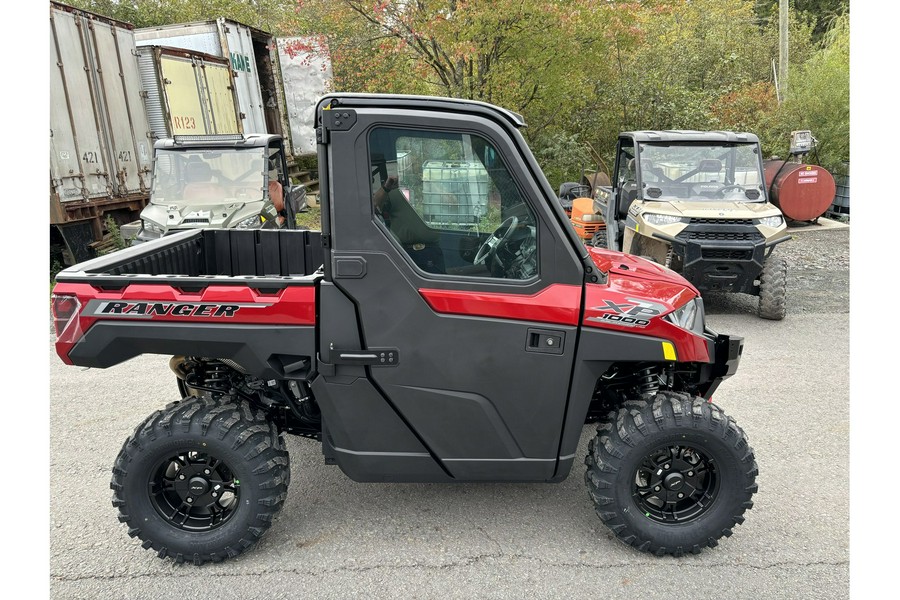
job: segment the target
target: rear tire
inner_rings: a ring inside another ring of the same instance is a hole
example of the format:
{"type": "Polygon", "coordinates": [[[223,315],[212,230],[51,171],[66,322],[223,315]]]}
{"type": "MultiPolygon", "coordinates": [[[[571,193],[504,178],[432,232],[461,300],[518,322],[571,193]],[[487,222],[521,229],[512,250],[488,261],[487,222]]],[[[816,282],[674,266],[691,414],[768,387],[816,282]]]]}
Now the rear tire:
{"type": "Polygon", "coordinates": [[[593,236],[590,244],[594,247],[607,248],[607,233],[606,229],[599,229],[593,236]]]}
{"type": "Polygon", "coordinates": [[[753,452],[743,431],[715,405],[700,398],[681,393],[659,392],[653,401],[629,401],[626,407],[610,413],[598,425],[596,437],[590,442],[586,463],[585,482],[599,517],[621,541],[642,551],[658,555],[698,553],[705,547],[715,547],[722,536],[730,536],[734,526],[744,521],[743,513],[753,506],[751,499],[757,488],[755,481],[758,471],[753,452]]]}
{"type": "Polygon", "coordinates": [[[128,536],[141,538],[143,548],[155,550],[160,558],[171,557],[176,563],[191,562],[197,565],[233,557],[252,547],[269,527],[285,499],[289,480],[289,457],[278,431],[262,412],[246,402],[229,399],[191,398],[174,403],[148,417],[127,440],[116,459],[110,488],[114,491],[112,504],[119,509],[119,521],[128,524],[128,536]]]}
{"type": "Polygon", "coordinates": [[[786,294],[787,264],[784,259],[771,256],[766,261],[760,276],[758,308],[758,316],[763,319],[776,320],[782,320],[786,314],[786,294]]]}

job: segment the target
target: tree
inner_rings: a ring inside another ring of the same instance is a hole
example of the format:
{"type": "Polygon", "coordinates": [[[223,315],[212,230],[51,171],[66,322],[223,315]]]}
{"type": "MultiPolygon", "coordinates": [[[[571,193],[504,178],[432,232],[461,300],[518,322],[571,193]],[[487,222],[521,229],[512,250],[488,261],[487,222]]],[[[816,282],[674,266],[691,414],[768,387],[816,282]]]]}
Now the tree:
{"type": "Polygon", "coordinates": [[[849,14],[845,14],[833,20],[823,39],[820,49],[792,77],[791,92],[779,111],[779,117],[785,132],[798,129],[809,129],[819,141],[819,162],[830,170],[842,170],[841,164],[850,160],[849,140],[850,114],[849,108],[850,88],[849,53],[850,49],[849,14]]]}
{"type": "Polygon", "coordinates": [[[139,28],[189,22],[210,20],[223,17],[278,35],[285,35],[297,27],[299,22],[296,9],[296,0],[67,0],[68,4],[102,15],[130,23],[139,28]]]}

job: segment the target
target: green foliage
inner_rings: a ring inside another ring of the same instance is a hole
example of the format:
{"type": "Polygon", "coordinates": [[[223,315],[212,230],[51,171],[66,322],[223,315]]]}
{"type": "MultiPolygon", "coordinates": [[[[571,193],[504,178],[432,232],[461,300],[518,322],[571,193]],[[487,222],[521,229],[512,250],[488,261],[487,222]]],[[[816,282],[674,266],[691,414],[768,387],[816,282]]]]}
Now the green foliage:
{"type": "Polygon", "coordinates": [[[122,234],[118,224],[112,216],[108,215],[105,220],[104,224],[108,233],[104,240],[106,243],[98,250],[98,254],[103,255],[111,253],[128,247],[131,240],[126,240],[122,234]]]}
{"type": "Polygon", "coordinates": [[[298,24],[296,0],[254,0],[249,2],[242,0],[70,0],[65,3],[106,16],[130,23],[139,28],[197,21],[204,21],[224,17],[278,35],[292,35],[298,24]]]}
{"type": "Polygon", "coordinates": [[[819,141],[819,162],[829,170],[839,170],[842,163],[850,160],[849,137],[850,120],[849,105],[850,83],[849,61],[850,39],[849,15],[844,15],[832,21],[831,27],[824,36],[821,48],[792,76],[788,95],[779,112],[778,116],[785,129],[809,129],[819,141]]]}
{"type": "Polygon", "coordinates": [[[64,265],[57,259],[52,259],[50,266],[50,284],[51,292],[56,283],[55,279],[58,273],[64,269],[64,265]]]}
{"type": "Polygon", "coordinates": [[[350,92],[395,93],[450,96],[491,102],[522,114],[529,126],[522,131],[554,185],[579,178],[581,169],[601,158],[610,164],[618,132],[637,129],[739,129],[759,134],[766,154],[786,152],[790,131],[808,127],[821,142],[821,162],[831,164],[849,159],[849,0],[792,0],[790,14],[790,74],[788,97],[780,107],[774,97],[772,62],[778,58],[778,0],[440,0],[72,0],[74,4],[142,27],[225,17],[284,36],[315,36],[315,50],[331,59],[334,74],[332,89],[350,92]]]}
{"type": "Polygon", "coordinates": [[[579,181],[583,170],[594,170],[596,165],[592,164],[591,154],[589,148],[579,140],[579,134],[568,134],[561,132],[547,136],[546,139],[542,139],[536,149],[536,157],[545,175],[553,188],[557,191],[561,184],[568,181],[579,181]]]}
{"type": "Polygon", "coordinates": [[[316,206],[311,206],[306,211],[295,214],[295,222],[298,228],[312,230],[321,230],[321,216],[320,207],[316,206]]]}

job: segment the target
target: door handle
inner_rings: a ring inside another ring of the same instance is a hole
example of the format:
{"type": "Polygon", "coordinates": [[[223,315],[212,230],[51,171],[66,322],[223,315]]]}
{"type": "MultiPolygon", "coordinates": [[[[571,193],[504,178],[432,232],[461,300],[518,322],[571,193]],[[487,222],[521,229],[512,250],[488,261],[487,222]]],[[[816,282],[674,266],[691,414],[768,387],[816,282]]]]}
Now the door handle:
{"type": "Polygon", "coordinates": [[[337,359],[333,360],[333,364],[346,365],[379,366],[387,367],[396,366],[399,362],[399,351],[395,348],[373,348],[365,350],[331,350],[332,357],[337,355],[337,359]]]}
{"type": "Polygon", "coordinates": [[[528,328],[526,334],[526,351],[531,352],[562,355],[564,351],[565,339],[565,332],[556,330],[532,328],[528,328]]]}

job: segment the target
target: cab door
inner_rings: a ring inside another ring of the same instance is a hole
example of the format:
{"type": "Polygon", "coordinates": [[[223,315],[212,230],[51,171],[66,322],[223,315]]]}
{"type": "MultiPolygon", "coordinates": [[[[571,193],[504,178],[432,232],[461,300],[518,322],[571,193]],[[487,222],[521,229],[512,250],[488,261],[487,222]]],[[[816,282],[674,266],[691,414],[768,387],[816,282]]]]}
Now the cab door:
{"type": "Polygon", "coordinates": [[[518,132],[500,117],[423,109],[369,106],[361,102],[324,115],[327,142],[319,153],[328,166],[325,218],[331,233],[322,298],[321,369],[326,374],[315,387],[329,435],[326,452],[355,479],[547,481],[554,475],[573,364],[582,297],[583,267],[550,204],[553,194],[542,175],[534,176],[526,160],[527,147],[518,132]]]}

